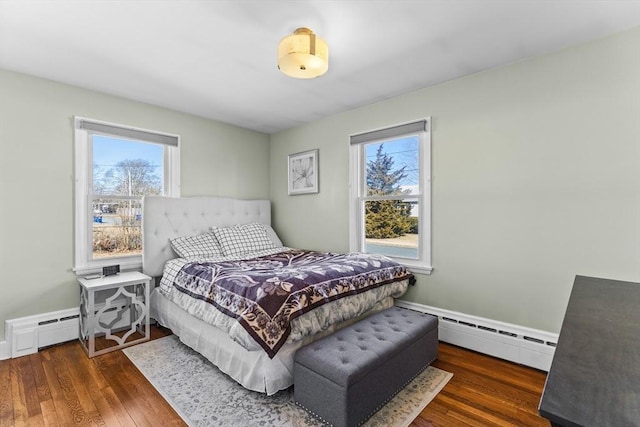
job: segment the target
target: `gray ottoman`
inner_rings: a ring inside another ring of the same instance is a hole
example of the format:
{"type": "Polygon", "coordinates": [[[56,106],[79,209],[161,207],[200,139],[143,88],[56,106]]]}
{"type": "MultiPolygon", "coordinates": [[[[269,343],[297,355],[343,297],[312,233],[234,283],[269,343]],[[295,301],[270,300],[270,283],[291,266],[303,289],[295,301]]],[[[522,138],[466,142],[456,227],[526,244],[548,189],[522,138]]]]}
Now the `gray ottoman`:
{"type": "Polygon", "coordinates": [[[397,307],[392,307],[360,321],[298,350],[295,356],[294,373],[294,396],[296,403],[324,421],[337,427],[347,427],[360,426],[437,357],[438,335],[438,320],[435,316],[397,307]]]}

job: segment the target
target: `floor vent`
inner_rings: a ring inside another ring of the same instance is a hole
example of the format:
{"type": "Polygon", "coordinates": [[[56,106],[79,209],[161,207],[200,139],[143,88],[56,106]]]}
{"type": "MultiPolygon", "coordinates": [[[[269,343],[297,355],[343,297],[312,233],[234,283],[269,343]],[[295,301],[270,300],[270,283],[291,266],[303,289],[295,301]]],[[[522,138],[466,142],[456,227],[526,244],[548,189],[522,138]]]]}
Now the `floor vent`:
{"type": "Polygon", "coordinates": [[[548,371],[552,361],[558,336],[559,335],[542,331],[460,313],[400,300],[395,303],[399,306],[435,315],[439,318],[439,337],[441,341],[467,348],[538,369],[548,371]]]}

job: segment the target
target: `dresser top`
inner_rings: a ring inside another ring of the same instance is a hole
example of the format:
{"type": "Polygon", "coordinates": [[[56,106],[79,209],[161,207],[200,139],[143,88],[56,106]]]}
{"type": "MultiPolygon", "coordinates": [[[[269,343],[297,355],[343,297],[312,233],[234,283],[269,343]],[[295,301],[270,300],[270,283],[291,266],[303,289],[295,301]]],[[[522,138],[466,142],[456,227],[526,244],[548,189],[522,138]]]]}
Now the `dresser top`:
{"type": "Polygon", "coordinates": [[[576,276],[556,349],[539,408],[541,415],[561,425],[602,426],[637,426],[640,422],[640,283],[576,276]]]}

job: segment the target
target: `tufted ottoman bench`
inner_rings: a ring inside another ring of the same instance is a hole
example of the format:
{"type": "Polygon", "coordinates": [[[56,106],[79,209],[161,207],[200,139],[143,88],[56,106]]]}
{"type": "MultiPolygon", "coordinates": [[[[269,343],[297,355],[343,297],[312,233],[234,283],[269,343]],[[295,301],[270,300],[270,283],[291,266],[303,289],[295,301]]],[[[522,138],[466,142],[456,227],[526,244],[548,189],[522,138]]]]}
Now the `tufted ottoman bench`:
{"type": "Polygon", "coordinates": [[[295,356],[294,371],[294,396],[296,403],[326,422],[337,427],[360,426],[437,357],[438,335],[438,320],[435,316],[397,307],[392,307],[351,325],[298,350],[295,356]]]}

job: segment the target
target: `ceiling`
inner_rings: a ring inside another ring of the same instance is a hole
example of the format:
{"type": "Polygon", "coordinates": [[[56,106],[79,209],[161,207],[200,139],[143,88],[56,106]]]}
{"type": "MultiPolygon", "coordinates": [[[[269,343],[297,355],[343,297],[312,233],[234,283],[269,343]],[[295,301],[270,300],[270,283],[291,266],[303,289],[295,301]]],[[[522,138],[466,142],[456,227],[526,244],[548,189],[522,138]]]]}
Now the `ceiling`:
{"type": "Polygon", "coordinates": [[[640,0],[395,0],[351,1],[187,0],[0,0],[0,67],[148,103],[268,133],[278,132],[310,121],[466,75],[596,39],[640,25],[640,0]],[[290,79],[278,71],[276,63],[277,45],[280,39],[302,25],[310,28],[330,45],[330,69],[323,77],[307,80],[290,79]]]}

